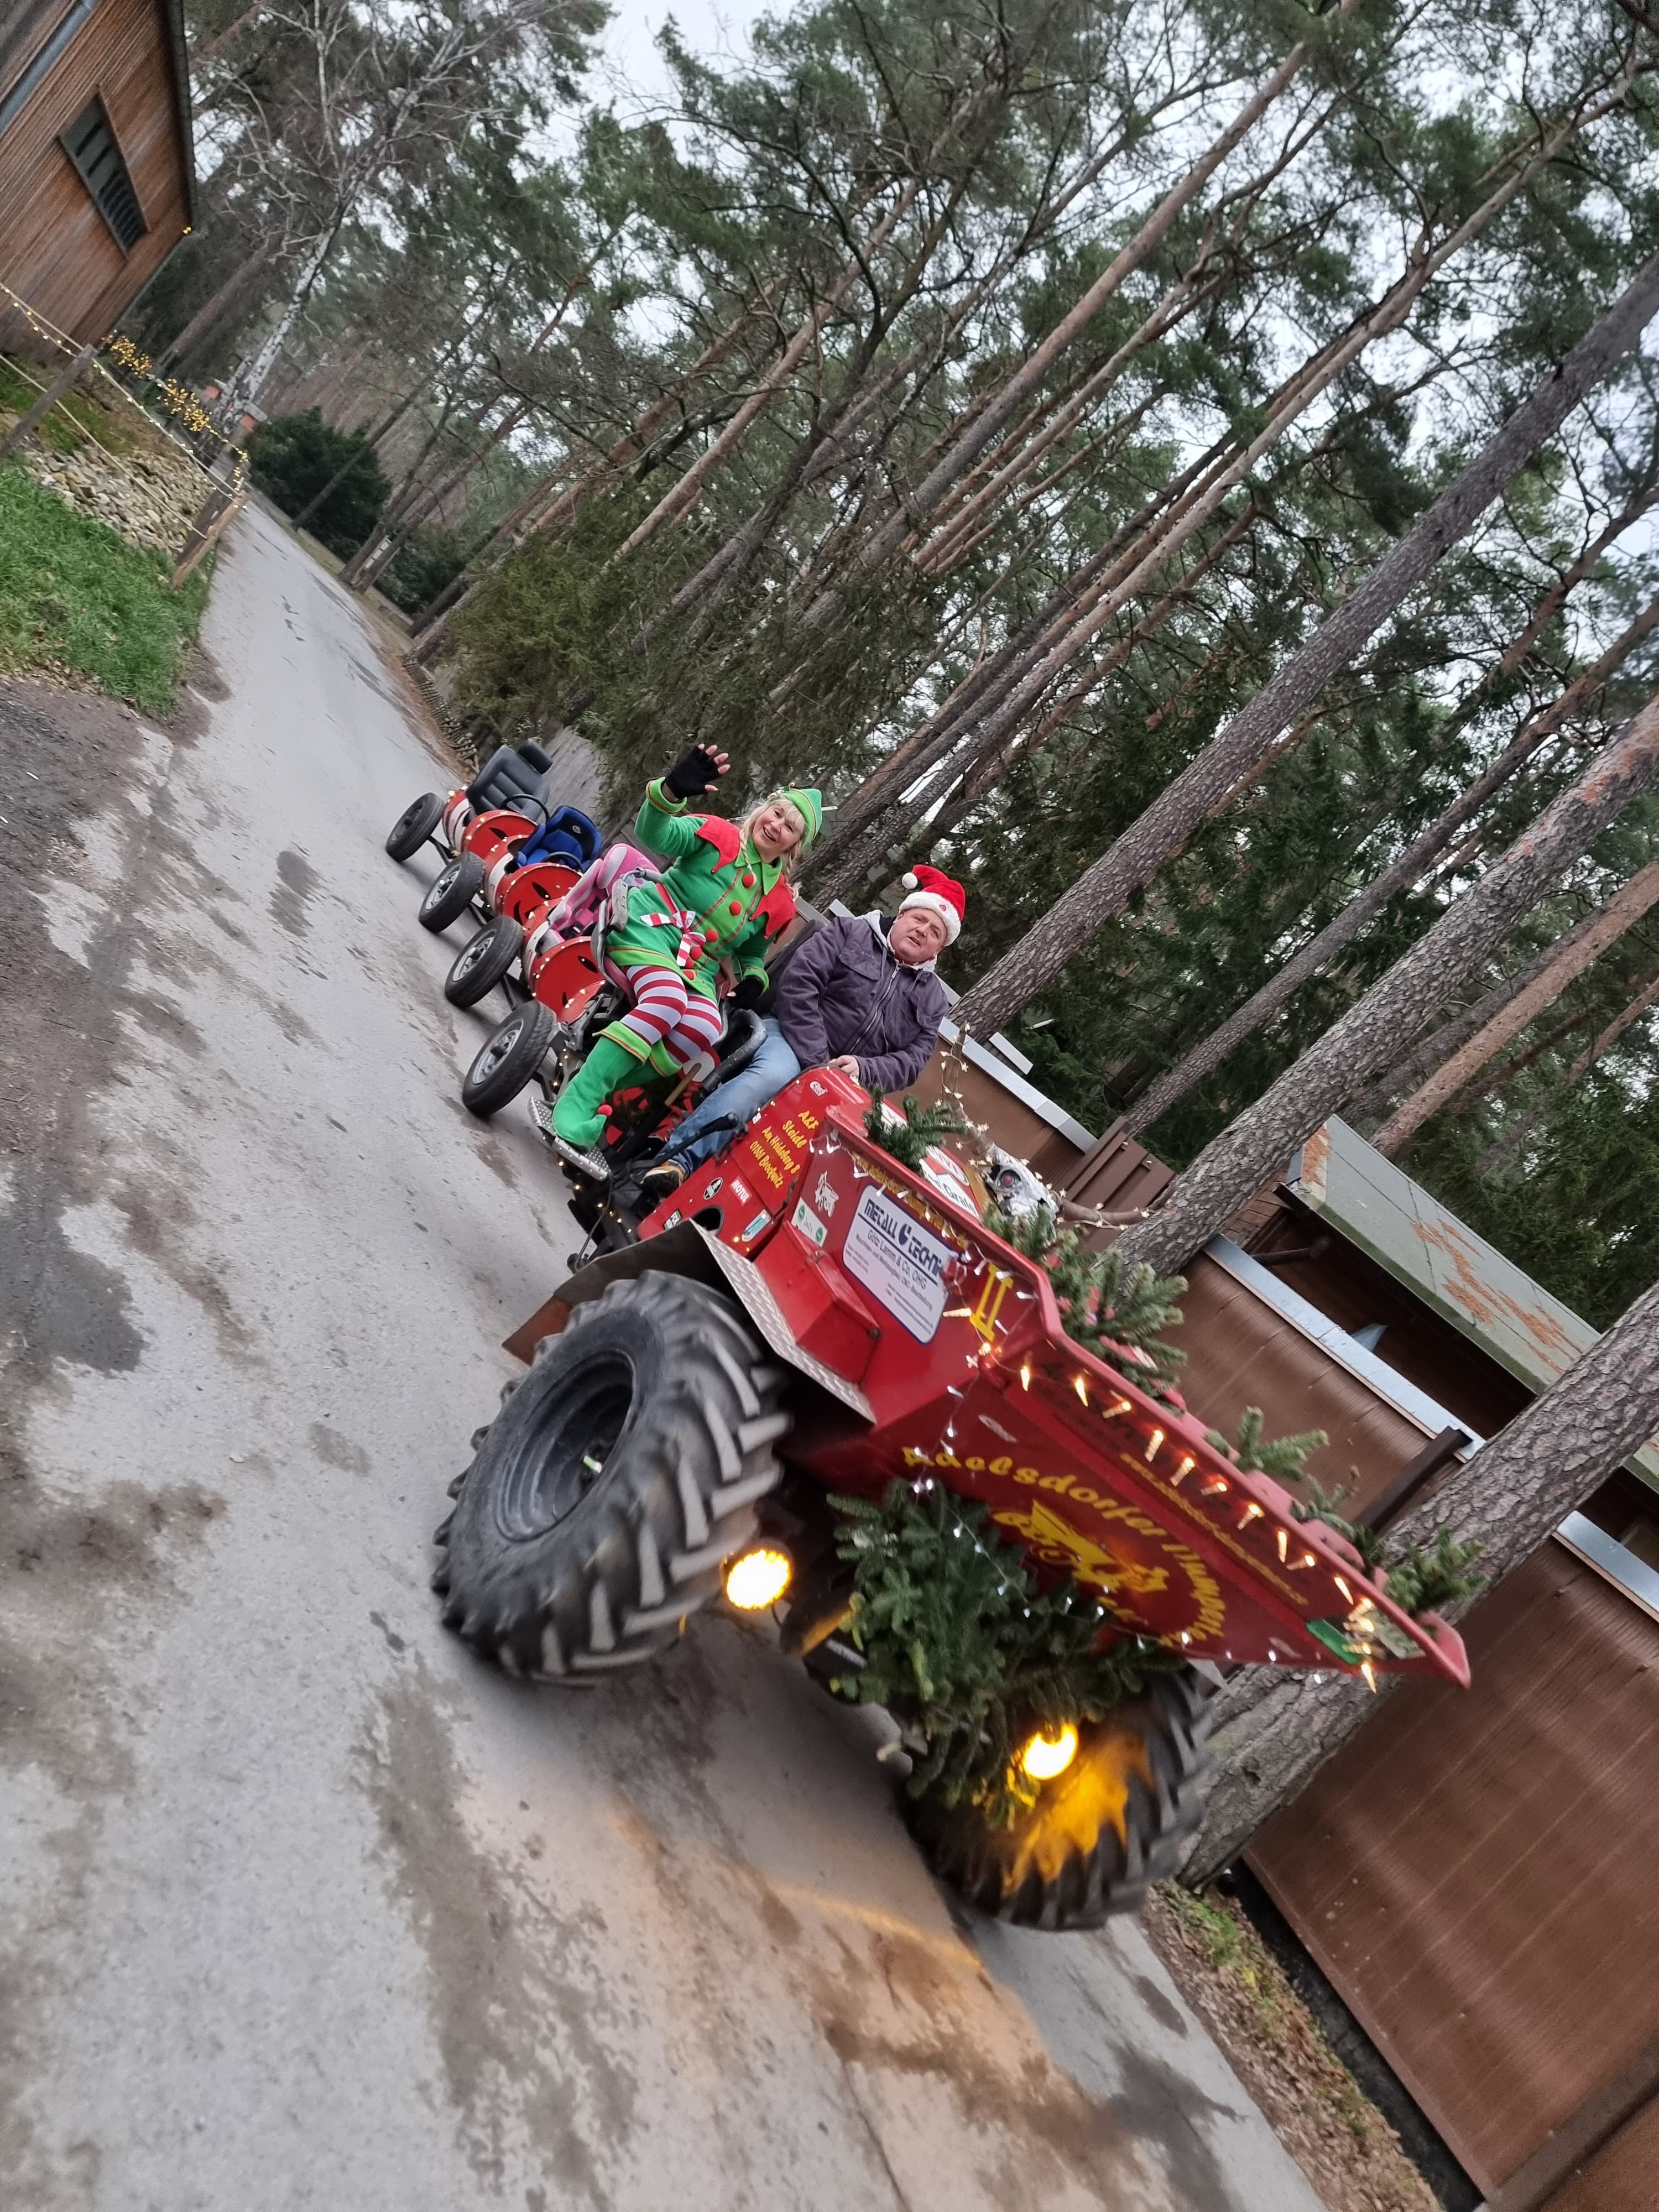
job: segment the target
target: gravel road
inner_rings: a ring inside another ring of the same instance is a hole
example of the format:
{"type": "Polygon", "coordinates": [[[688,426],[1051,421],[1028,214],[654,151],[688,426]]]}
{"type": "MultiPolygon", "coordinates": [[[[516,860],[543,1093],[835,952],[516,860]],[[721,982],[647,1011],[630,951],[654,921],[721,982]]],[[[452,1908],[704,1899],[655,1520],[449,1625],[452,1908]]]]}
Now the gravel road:
{"type": "Polygon", "coordinates": [[[456,1090],[484,1022],[447,1008],[437,987],[452,951],[414,921],[433,857],[398,870],[380,840],[410,796],[449,780],[362,614],[266,515],[246,513],[222,561],[205,629],[210,693],[165,732],[97,702],[24,684],[0,688],[0,2199],[23,2212],[459,2212],[457,2208],[908,2212],[1319,2212],[1316,2200],[1136,1932],[1051,1939],[957,1919],[910,1851],[861,1717],[836,1710],[754,1630],[705,1621],[660,1669],[579,1696],[515,1684],[481,1667],[441,1632],[427,1583],[446,1486],[512,1366],[499,1340],[561,1280],[575,1233],[528,1123],[470,1124],[456,1090]]]}

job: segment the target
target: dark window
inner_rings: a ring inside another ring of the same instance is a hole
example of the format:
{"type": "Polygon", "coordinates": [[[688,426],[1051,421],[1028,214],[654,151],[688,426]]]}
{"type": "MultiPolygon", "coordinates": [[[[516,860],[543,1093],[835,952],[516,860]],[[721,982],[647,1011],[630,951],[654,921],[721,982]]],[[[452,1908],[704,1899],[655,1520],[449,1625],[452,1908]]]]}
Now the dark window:
{"type": "Polygon", "coordinates": [[[148,228],[128,171],[101,100],[94,99],[63,135],[62,143],[123,252],[129,252],[148,228]]]}

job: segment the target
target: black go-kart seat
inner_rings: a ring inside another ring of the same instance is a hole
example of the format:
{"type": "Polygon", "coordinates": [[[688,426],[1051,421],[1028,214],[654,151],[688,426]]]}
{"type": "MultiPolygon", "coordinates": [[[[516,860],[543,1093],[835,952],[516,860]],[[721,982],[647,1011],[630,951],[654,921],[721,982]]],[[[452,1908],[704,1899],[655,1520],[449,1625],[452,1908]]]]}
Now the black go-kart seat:
{"type": "Polygon", "coordinates": [[[528,742],[516,748],[501,746],[489,757],[466,790],[467,799],[476,812],[514,808],[526,799],[536,799],[544,816],[546,809],[541,799],[542,779],[551,765],[550,757],[540,746],[528,742]]]}

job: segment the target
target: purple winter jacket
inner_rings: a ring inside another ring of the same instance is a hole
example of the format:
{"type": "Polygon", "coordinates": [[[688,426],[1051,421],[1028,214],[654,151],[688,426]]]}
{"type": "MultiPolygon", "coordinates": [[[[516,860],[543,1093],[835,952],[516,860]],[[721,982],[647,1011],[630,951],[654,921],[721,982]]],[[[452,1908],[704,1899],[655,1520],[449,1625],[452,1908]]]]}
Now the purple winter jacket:
{"type": "Polygon", "coordinates": [[[949,1003],[945,987],[931,968],[902,965],[891,952],[872,915],[831,919],[790,955],[772,991],[768,1006],[803,1067],[819,1066],[843,1054],[855,1056],[866,1089],[897,1092],[915,1081],[932,1054],[949,1003]]]}

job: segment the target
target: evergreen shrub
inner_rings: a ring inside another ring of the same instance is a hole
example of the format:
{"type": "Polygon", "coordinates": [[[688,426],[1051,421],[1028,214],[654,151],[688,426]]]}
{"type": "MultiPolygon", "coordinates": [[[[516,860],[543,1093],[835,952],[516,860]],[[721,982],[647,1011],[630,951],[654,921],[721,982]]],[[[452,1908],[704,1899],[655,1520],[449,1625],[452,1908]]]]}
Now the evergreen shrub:
{"type": "Polygon", "coordinates": [[[389,482],[362,433],[344,433],[325,424],[319,409],[273,418],[260,425],[248,442],[250,472],[254,485],[289,516],[297,515],[350,457],[360,454],[355,466],[307,520],[307,528],[330,550],[344,558],[355,551],[374,526],[390,491],[389,482]]]}

